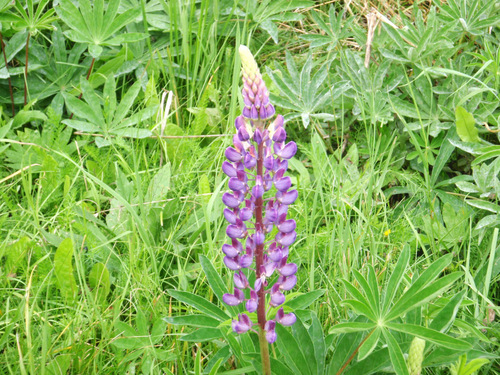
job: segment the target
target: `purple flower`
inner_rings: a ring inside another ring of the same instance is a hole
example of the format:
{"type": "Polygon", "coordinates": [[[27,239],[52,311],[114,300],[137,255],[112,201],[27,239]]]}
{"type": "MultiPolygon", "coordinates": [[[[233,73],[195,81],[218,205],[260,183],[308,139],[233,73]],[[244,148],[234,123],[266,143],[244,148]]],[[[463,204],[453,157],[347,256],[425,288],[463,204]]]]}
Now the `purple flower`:
{"type": "Polygon", "coordinates": [[[269,100],[269,94],[256,63],[248,48],[241,46],[239,51],[242,63],[243,88],[242,92],[244,103],[242,114],[235,119],[236,133],[233,137],[233,145],[226,149],[225,153],[227,160],[222,165],[222,170],[229,177],[228,186],[230,191],[223,194],[222,201],[228,207],[224,209],[224,216],[229,224],[226,229],[227,236],[231,239],[231,243],[222,246],[224,264],[233,271],[234,289],[233,294],[227,293],[223,295],[223,302],[233,307],[244,303],[247,312],[257,314],[257,322],[253,323],[247,314],[241,314],[231,323],[235,333],[244,333],[252,329],[254,324],[264,330],[267,341],[272,344],[277,338],[275,327],[277,322],[283,325],[292,325],[296,319],[294,313],[284,314],[283,308],[279,308],[275,319],[267,320],[266,312],[268,308],[281,306],[286,300],[284,292],[292,289],[297,283],[297,265],[288,261],[289,247],[297,238],[295,219],[287,219],[288,208],[298,197],[298,190],[290,190],[292,186],[291,178],[285,175],[288,167],[288,160],[298,151],[295,142],[286,142],[287,134],[284,128],[284,117],[278,114],[272,122],[276,110],[269,100]],[[247,277],[248,272],[255,272],[255,282],[252,289],[247,277]],[[271,278],[278,273],[277,281],[270,285],[271,278]]]}

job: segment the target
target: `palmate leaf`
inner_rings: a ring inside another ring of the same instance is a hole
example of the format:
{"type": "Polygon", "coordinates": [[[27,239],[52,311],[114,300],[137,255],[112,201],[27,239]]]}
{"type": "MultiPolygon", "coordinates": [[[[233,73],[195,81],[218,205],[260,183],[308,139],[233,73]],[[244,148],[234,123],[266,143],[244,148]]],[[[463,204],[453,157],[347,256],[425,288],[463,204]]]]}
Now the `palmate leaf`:
{"type": "Polygon", "coordinates": [[[465,341],[454,338],[448,335],[442,333],[438,331],[421,326],[412,324],[404,323],[405,324],[397,323],[386,323],[386,327],[392,330],[408,334],[414,336],[422,338],[422,339],[433,343],[437,345],[458,351],[462,351],[470,349],[472,346],[471,344],[465,341]]]}
{"type": "Polygon", "coordinates": [[[105,4],[103,0],[98,0],[94,1],[92,6],[89,0],[78,0],[78,7],[70,0],[61,0],[59,5],[56,9],[59,16],[71,30],[66,30],[65,35],[74,42],[89,44],[89,51],[94,58],[98,58],[102,52],[102,46],[113,45],[117,45],[144,39],[148,34],[137,33],[114,35],[119,33],[123,27],[137,19],[141,12],[140,7],[130,8],[123,13],[117,16],[118,9],[120,4],[120,0],[113,0],[106,2],[107,7],[104,13],[105,4]]]}
{"type": "Polygon", "coordinates": [[[214,304],[203,298],[192,293],[180,291],[172,290],[168,290],[167,293],[171,296],[179,301],[187,304],[197,309],[201,312],[220,321],[225,321],[231,318],[221,309],[214,304]]]}

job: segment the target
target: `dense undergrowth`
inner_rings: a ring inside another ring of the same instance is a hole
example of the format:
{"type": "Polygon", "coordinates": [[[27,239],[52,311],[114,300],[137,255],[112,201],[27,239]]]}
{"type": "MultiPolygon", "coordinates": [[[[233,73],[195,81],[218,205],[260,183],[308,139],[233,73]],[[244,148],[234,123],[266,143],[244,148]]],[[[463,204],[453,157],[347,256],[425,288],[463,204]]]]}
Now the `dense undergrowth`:
{"type": "Polygon", "coordinates": [[[219,292],[232,289],[231,276],[222,263],[225,227],[221,197],[228,183],[220,167],[235,130],[233,124],[242,106],[238,45],[247,44],[257,57],[274,105],[285,116],[287,136],[298,144],[298,153],[288,166],[299,197],[288,213],[296,221],[298,237],[290,255],[299,266],[297,288],[287,296],[286,311],[295,311],[300,323],[282,333],[271,349],[275,374],[330,374],[409,373],[404,362],[414,336],[426,339],[422,374],[497,374],[500,331],[498,324],[500,257],[498,246],[500,172],[500,2],[487,0],[449,0],[445,2],[348,2],[276,1],[58,0],[0,0],[2,58],[0,67],[0,374],[255,374],[259,365],[255,337],[233,335],[219,292]]]}

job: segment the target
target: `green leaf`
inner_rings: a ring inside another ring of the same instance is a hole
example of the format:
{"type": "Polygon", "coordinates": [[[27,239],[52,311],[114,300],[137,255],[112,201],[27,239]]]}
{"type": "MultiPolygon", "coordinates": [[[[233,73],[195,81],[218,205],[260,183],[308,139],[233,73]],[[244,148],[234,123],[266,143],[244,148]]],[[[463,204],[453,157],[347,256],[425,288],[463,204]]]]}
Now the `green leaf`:
{"type": "Polygon", "coordinates": [[[220,325],[220,321],[209,316],[196,314],[197,315],[183,315],[179,316],[167,317],[163,318],[166,322],[173,325],[177,325],[197,327],[203,327],[216,328],[220,325]]]}
{"type": "Polygon", "coordinates": [[[412,309],[422,305],[428,302],[453,285],[463,274],[462,272],[454,272],[439,279],[426,288],[417,293],[411,295],[407,293],[395,304],[385,318],[388,321],[392,320],[402,315],[412,309]]]}
{"type": "MultiPolygon", "coordinates": [[[[220,272],[217,271],[210,260],[204,255],[200,255],[199,258],[200,263],[209,284],[211,288],[221,303],[223,300],[222,298],[225,293],[230,293],[220,275],[220,272]]],[[[232,316],[236,316],[240,310],[235,306],[226,306],[231,315],[232,316]]]]}
{"type": "Polygon", "coordinates": [[[382,330],[379,326],[372,331],[370,335],[360,347],[358,353],[358,362],[364,359],[371,354],[376,347],[380,337],[381,331],[382,330]]]}
{"type": "Polygon", "coordinates": [[[182,341],[199,342],[210,341],[216,339],[222,338],[223,335],[220,329],[216,328],[201,328],[193,332],[183,336],[179,339],[182,341]]]}
{"type": "Polygon", "coordinates": [[[312,375],[317,373],[317,363],[315,354],[315,350],[314,346],[313,341],[308,331],[302,321],[300,317],[301,316],[297,316],[297,321],[292,327],[293,335],[298,343],[300,343],[300,348],[304,356],[307,360],[306,362],[312,375]]]}
{"type": "Polygon", "coordinates": [[[457,128],[457,133],[462,141],[467,142],[479,142],[478,131],[475,127],[475,121],[473,115],[469,113],[461,106],[457,106],[455,113],[456,124],[457,128]]]}
{"type": "Polygon", "coordinates": [[[329,329],[329,333],[332,334],[347,333],[364,331],[368,330],[373,329],[378,325],[376,323],[368,322],[346,322],[344,323],[340,323],[335,325],[329,329]]]}
{"type": "Polygon", "coordinates": [[[107,268],[104,264],[99,262],[95,264],[89,274],[89,285],[97,299],[100,303],[104,303],[110,291],[110,276],[109,272],[107,268]]]}
{"type": "Polygon", "coordinates": [[[459,308],[462,300],[465,294],[466,290],[464,290],[454,295],[450,300],[439,312],[434,318],[429,326],[430,330],[431,329],[437,330],[443,333],[447,331],[452,324],[455,318],[459,308]]]}
{"type": "Polygon", "coordinates": [[[325,293],[325,290],[317,290],[306,293],[292,299],[286,302],[285,301],[285,305],[289,307],[293,310],[301,309],[305,309],[308,307],[325,293]]]}
{"type": "Polygon", "coordinates": [[[125,118],[134,102],[139,92],[141,85],[141,81],[136,81],[128,90],[121,100],[116,110],[115,116],[113,119],[112,127],[116,126],[125,118]]]}
{"type": "Polygon", "coordinates": [[[73,267],[72,263],[73,259],[73,243],[71,238],[67,238],[61,242],[61,243],[56,251],[54,259],[54,270],[59,288],[64,298],[69,302],[73,302],[77,292],[77,286],[73,271],[73,267]]]}
{"type": "Polygon", "coordinates": [[[407,367],[401,349],[399,345],[394,337],[388,330],[384,329],[382,331],[388,346],[389,353],[393,367],[397,375],[409,375],[407,367]]]}
{"type": "Polygon", "coordinates": [[[383,313],[387,312],[394,298],[398,288],[403,278],[404,272],[408,264],[410,253],[409,246],[405,246],[399,256],[399,258],[393,271],[388,281],[386,286],[385,291],[383,302],[383,313]]]}
{"type": "Polygon", "coordinates": [[[309,328],[309,334],[311,338],[314,347],[314,351],[317,365],[317,371],[312,373],[320,374],[324,374],[325,364],[325,360],[327,349],[326,347],[324,333],[320,321],[319,321],[315,312],[311,310],[311,325],[309,328]]]}
{"type": "Polygon", "coordinates": [[[294,372],[300,374],[304,375],[311,374],[305,357],[299,345],[296,340],[288,331],[288,330],[279,324],[276,325],[277,341],[277,345],[280,351],[286,360],[287,364],[291,367],[294,372]]]}
{"type": "Polygon", "coordinates": [[[412,324],[404,323],[393,323],[387,322],[386,327],[393,330],[414,336],[416,336],[427,341],[429,341],[437,345],[442,346],[459,351],[469,350],[472,346],[471,344],[465,341],[454,338],[438,331],[421,326],[412,324]]]}
{"type": "Polygon", "coordinates": [[[172,290],[167,290],[167,293],[179,301],[187,304],[212,317],[221,321],[225,321],[231,318],[225,313],[225,312],[215,305],[207,300],[203,298],[192,293],[180,291],[172,290]]]}
{"type": "Polygon", "coordinates": [[[500,206],[496,204],[487,201],[479,200],[466,199],[465,202],[470,205],[474,207],[488,211],[495,213],[500,213],[500,206]]]}
{"type": "Polygon", "coordinates": [[[101,129],[95,125],[91,123],[83,121],[77,120],[72,120],[66,119],[60,122],[72,128],[82,132],[97,132],[101,131],[101,129]]]}

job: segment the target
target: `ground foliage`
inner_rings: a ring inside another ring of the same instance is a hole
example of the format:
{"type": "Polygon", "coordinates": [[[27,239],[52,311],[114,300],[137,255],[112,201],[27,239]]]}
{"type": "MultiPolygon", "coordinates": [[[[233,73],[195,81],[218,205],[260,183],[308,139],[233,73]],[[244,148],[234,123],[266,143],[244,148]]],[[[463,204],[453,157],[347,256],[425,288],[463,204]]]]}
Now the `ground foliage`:
{"type": "Polygon", "coordinates": [[[367,2],[258,1],[74,0],[0,0],[1,47],[0,76],[0,374],[231,374],[256,373],[260,365],[256,337],[231,334],[230,321],[239,310],[221,304],[221,296],[233,286],[222,264],[221,247],[225,240],[221,196],[228,183],[220,168],[242,105],[238,45],[247,44],[257,57],[277,110],[285,116],[288,135],[300,148],[289,167],[300,197],[289,213],[297,222],[298,239],[290,256],[299,266],[297,291],[287,297],[286,309],[299,317],[293,329],[280,328],[272,353],[275,374],[362,374],[388,372],[408,374],[406,359],[413,337],[425,339],[424,374],[500,374],[498,355],[500,332],[498,324],[500,257],[497,228],[500,223],[500,2],[487,0],[449,0],[445,2],[378,1],[367,2]]]}

